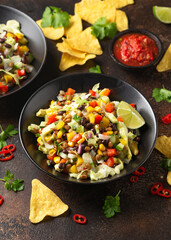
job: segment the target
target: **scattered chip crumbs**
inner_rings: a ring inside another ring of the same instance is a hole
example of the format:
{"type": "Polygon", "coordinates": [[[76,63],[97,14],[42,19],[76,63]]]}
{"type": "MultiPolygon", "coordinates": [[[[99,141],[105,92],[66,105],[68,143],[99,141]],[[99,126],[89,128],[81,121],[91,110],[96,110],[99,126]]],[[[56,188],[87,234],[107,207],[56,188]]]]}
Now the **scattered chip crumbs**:
{"type": "Polygon", "coordinates": [[[167,181],[170,186],[171,184],[171,171],[168,171],[167,177],[167,181]]]}
{"type": "Polygon", "coordinates": [[[171,137],[168,137],[164,135],[159,137],[158,137],[156,141],[155,148],[159,151],[165,156],[168,158],[171,158],[171,137]]]}
{"type": "Polygon", "coordinates": [[[62,214],[68,210],[68,205],[67,205],[61,201],[61,200],[56,194],[43,184],[37,179],[33,179],[32,182],[32,190],[30,204],[30,214],[29,218],[32,223],[38,223],[42,221],[46,216],[49,216],[56,217],[62,214]]]}
{"type": "Polygon", "coordinates": [[[82,22],[81,18],[77,15],[73,15],[75,16],[70,16],[70,22],[68,27],[66,28],[65,29],[64,35],[68,38],[71,38],[77,34],[81,32],[82,32],[83,29],[82,22]]]}
{"type": "Polygon", "coordinates": [[[92,54],[87,54],[86,52],[85,58],[78,58],[66,53],[63,53],[62,56],[61,61],[59,67],[60,70],[63,71],[64,71],[69,68],[75,65],[81,65],[85,64],[87,60],[92,59],[96,57],[96,55],[92,54]]]}
{"type": "Polygon", "coordinates": [[[162,72],[166,71],[171,70],[171,44],[170,44],[163,57],[159,63],[156,68],[158,72],[162,72]]]}
{"type": "Polygon", "coordinates": [[[43,28],[41,25],[41,23],[42,19],[39,20],[35,22],[39,25],[39,26],[43,32],[43,33],[45,36],[46,37],[52,40],[57,40],[61,38],[64,34],[64,27],[56,28],[56,29],[52,27],[47,27],[43,28]]]}
{"type": "Polygon", "coordinates": [[[127,16],[125,12],[120,10],[116,10],[116,22],[117,30],[119,31],[123,31],[128,29],[128,20],[127,16]]]}

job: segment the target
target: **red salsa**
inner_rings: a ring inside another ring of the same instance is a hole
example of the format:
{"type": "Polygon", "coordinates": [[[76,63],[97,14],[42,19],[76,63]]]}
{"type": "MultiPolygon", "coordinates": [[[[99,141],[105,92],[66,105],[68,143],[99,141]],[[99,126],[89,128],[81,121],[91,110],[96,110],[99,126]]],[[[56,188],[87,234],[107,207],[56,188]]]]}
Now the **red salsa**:
{"type": "Polygon", "coordinates": [[[113,50],[114,56],[122,63],[129,66],[143,66],[148,64],[155,60],[157,58],[159,51],[157,46],[154,40],[151,38],[143,34],[139,33],[129,33],[131,34],[126,34],[119,38],[117,40],[114,45],[113,50]]]}

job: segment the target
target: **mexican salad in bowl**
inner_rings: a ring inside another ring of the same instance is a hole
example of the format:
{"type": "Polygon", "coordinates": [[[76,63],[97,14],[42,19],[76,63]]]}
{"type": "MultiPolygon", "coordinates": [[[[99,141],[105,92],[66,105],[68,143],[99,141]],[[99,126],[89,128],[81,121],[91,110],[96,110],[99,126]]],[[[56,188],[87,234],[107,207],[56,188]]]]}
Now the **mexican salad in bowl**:
{"type": "Polygon", "coordinates": [[[139,128],[145,124],[144,118],[137,112],[135,103],[129,104],[123,101],[114,101],[110,100],[110,89],[106,88],[100,90],[99,82],[90,89],[88,93],[76,93],[74,89],[70,88],[65,91],[61,90],[56,100],[51,101],[49,108],[45,109],[40,109],[36,114],[37,117],[43,118],[39,125],[33,123],[28,126],[28,131],[34,133],[37,139],[38,149],[46,155],[48,165],[53,166],[56,171],[71,175],[71,177],[79,179],[90,179],[94,181],[118,174],[124,168],[124,164],[129,164],[135,154],[135,156],[139,153],[138,144],[139,146],[140,137],[139,128]]]}

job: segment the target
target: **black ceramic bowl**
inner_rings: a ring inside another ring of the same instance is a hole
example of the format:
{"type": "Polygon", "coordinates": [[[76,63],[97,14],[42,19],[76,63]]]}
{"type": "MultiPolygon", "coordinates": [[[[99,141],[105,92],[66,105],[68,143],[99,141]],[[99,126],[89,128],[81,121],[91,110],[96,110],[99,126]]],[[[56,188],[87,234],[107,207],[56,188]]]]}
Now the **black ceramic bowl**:
{"type": "Polygon", "coordinates": [[[46,45],[46,41],[44,36],[41,30],[34,20],[32,19],[24,13],[14,8],[8,6],[2,5],[0,5],[0,24],[4,23],[5,25],[8,20],[15,20],[19,22],[21,27],[21,32],[24,34],[28,41],[28,46],[30,50],[34,57],[32,64],[34,66],[34,70],[29,74],[27,79],[21,82],[21,86],[15,86],[5,94],[1,95],[0,94],[0,99],[8,96],[19,91],[22,88],[29,84],[29,83],[35,79],[35,78],[39,73],[45,61],[47,49],[46,45]]]}
{"type": "Polygon", "coordinates": [[[162,43],[158,37],[153,33],[146,30],[140,29],[130,29],[121,32],[115,35],[115,36],[110,42],[109,47],[109,51],[110,55],[115,62],[120,66],[128,70],[141,70],[153,67],[158,63],[161,58],[163,54],[163,47],[162,43]],[[116,41],[120,38],[126,34],[130,34],[132,33],[136,33],[145,35],[154,40],[158,48],[158,55],[156,59],[148,64],[143,66],[130,66],[123,63],[117,59],[113,52],[113,48],[116,41]]]}
{"type": "Polygon", "coordinates": [[[72,183],[93,184],[101,183],[105,183],[111,181],[116,180],[129,174],[134,171],[147,160],[151,153],[155,144],[157,128],[156,124],[156,120],[152,109],[147,101],[140,92],[138,92],[135,88],[121,80],[108,76],[101,74],[85,73],[83,74],[79,74],[69,75],[57,78],[47,83],[37,90],[29,99],[25,105],[21,113],[19,123],[19,134],[21,143],[27,155],[32,162],[41,170],[45,173],[59,180],[72,183]],[[56,98],[60,90],[67,90],[68,86],[76,90],[76,92],[86,92],[93,87],[95,83],[100,83],[100,89],[107,88],[111,89],[110,97],[114,100],[123,100],[129,103],[136,102],[137,109],[144,118],[146,123],[140,130],[141,136],[140,149],[140,153],[123,169],[119,175],[117,175],[96,181],[86,180],[79,180],[72,178],[67,175],[63,173],[56,172],[53,168],[47,166],[46,160],[46,156],[37,150],[36,138],[33,134],[27,131],[28,126],[32,123],[39,124],[41,120],[36,116],[36,112],[41,108],[47,108],[51,100],[56,98]]]}

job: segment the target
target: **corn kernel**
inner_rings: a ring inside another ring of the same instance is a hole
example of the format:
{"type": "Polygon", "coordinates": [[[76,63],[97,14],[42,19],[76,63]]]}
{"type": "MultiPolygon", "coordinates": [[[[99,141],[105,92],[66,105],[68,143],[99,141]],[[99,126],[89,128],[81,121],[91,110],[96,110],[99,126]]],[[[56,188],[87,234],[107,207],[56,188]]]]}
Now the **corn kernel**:
{"type": "Polygon", "coordinates": [[[103,155],[102,151],[98,149],[97,152],[99,155],[103,155]]]}
{"type": "Polygon", "coordinates": [[[57,138],[62,138],[63,132],[60,130],[57,134],[57,138]]]}
{"type": "Polygon", "coordinates": [[[68,144],[68,146],[73,147],[74,146],[74,142],[69,141],[68,144]]]}
{"type": "Polygon", "coordinates": [[[45,136],[45,141],[50,141],[51,139],[51,135],[47,135],[49,136],[45,136]]]}
{"type": "Polygon", "coordinates": [[[93,112],[94,110],[94,108],[90,106],[88,106],[86,110],[88,111],[86,112],[93,112]]]}
{"type": "Polygon", "coordinates": [[[77,158],[76,166],[80,166],[83,162],[83,159],[80,157],[77,158]]]}
{"type": "Polygon", "coordinates": [[[90,122],[90,123],[94,124],[95,122],[95,115],[91,113],[88,115],[88,118],[90,122]]]}
{"type": "Polygon", "coordinates": [[[9,37],[13,38],[14,37],[13,33],[8,32],[7,35],[7,37],[9,37]]]}
{"type": "Polygon", "coordinates": [[[52,100],[50,104],[51,105],[56,101],[52,100]]]}
{"type": "Polygon", "coordinates": [[[101,145],[100,143],[99,148],[101,151],[105,151],[106,149],[106,148],[102,143],[101,145]]]}
{"type": "Polygon", "coordinates": [[[42,137],[41,136],[37,138],[37,142],[41,145],[43,145],[42,137]]]}
{"type": "Polygon", "coordinates": [[[8,74],[4,74],[4,79],[6,83],[12,82],[13,78],[12,76],[8,74]]]}
{"type": "Polygon", "coordinates": [[[113,131],[108,131],[107,130],[106,135],[112,135],[113,133],[113,131]]]}
{"type": "Polygon", "coordinates": [[[68,142],[74,137],[75,133],[74,131],[67,133],[67,138],[68,142]]]}
{"type": "Polygon", "coordinates": [[[77,173],[77,169],[76,165],[73,165],[69,170],[69,172],[73,173],[77,173]]]}
{"type": "Polygon", "coordinates": [[[56,150],[55,149],[51,149],[51,151],[50,149],[48,154],[52,156],[56,153],[56,150]]]}
{"type": "Polygon", "coordinates": [[[83,137],[76,143],[80,144],[84,142],[85,140],[85,138],[83,137]]]}
{"type": "Polygon", "coordinates": [[[60,162],[60,158],[61,157],[58,156],[54,157],[54,161],[55,163],[59,163],[60,162]]]}
{"type": "Polygon", "coordinates": [[[104,129],[107,127],[108,127],[108,126],[110,122],[108,118],[107,117],[103,117],[102,121],[100,123],[100,127],[104,129]]]}
{"type": "Polygon", "coordinates": [[[29,48],[25,45],[21,46],[20,45],[19,52],[22,53],[30,51],[29,50],[29,48]]]}
{"type": "Polygon", "coordinates": [[[16,34],[16,35],[18,39],[22,39],[23,38],[23,34],[17,33],[16,34]]]}
{"type": "Polygon", "coordinates": [[[124,144],[122,145],[127,145],[127,141],[123,139],[119,139],[120,143],[124,144]]]}
{"type": "Polygon", "coordinates": [[[56,126],[57,131],[58,130],[62,128],[63,128],[64,124],[65,125],[64,121],[59,121],[56,126]]]}
{"type": "Polygon", "coordinates": [[[97,112],[100,112],[101,110],[102,109],[98,106],[97,106],[93,109],[97,112]]]}

